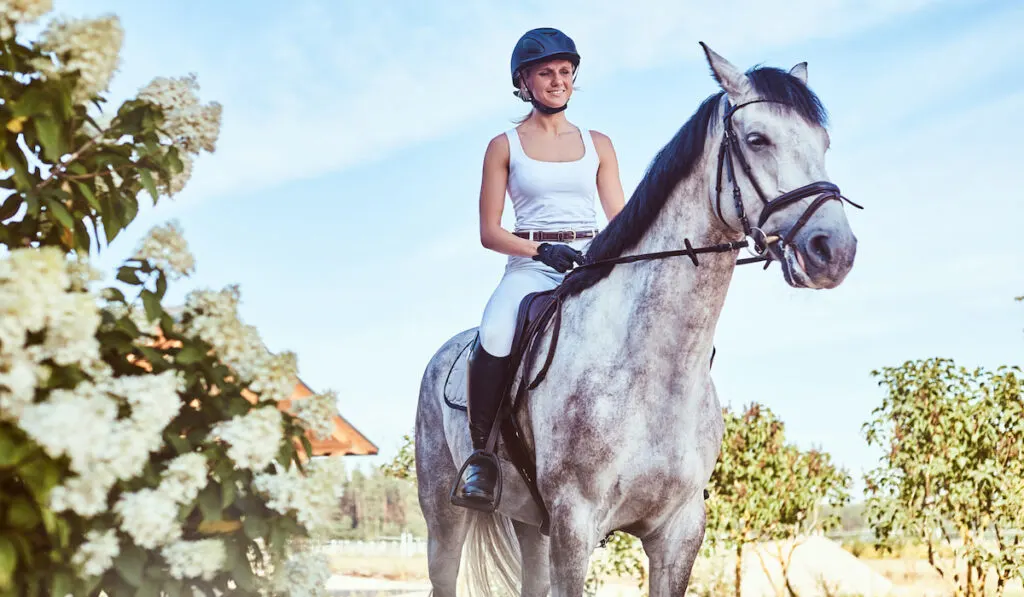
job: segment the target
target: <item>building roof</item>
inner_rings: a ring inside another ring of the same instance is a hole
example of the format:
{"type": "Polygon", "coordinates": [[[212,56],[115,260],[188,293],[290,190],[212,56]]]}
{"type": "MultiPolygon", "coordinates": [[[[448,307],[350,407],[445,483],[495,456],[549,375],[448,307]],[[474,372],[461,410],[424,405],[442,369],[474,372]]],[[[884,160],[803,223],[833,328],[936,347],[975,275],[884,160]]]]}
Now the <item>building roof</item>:
{"type": "MultiPolygon", "coordinates": [[[[378,455],[378,447],[374,444],[338,413],[334,416],[334,429],[329,439],[321,439],[315,436],[311,431],[307,431],[307,436],[310,441],[314,456],[333,455],[378,455]]],[[[316,394],[302,379],[297,379],[297,383],[289,399],[279,402],[279,407],[288,410],[293,402],[316,394]]]]}

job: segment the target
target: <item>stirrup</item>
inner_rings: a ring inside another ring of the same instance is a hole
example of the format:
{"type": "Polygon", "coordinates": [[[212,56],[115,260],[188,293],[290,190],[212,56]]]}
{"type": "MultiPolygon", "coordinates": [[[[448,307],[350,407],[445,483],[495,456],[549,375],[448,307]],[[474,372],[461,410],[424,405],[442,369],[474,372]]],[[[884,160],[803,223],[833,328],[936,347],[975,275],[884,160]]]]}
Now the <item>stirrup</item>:
{"type": "Polygon", "coordinates": [[[454,505],[493,514],[500,503],[503,482],[500,462],[497,456],[493,453],[482,450],[475,450],[466,460],[458,472],[450,493],[450,502],[454,505]],[[466,498],[459,495],[459,490],[466,469],[472,462],[484,460],[492,464],[496,472],[495,488],[493,501],[487,502],[477,499],[466,498]]]}

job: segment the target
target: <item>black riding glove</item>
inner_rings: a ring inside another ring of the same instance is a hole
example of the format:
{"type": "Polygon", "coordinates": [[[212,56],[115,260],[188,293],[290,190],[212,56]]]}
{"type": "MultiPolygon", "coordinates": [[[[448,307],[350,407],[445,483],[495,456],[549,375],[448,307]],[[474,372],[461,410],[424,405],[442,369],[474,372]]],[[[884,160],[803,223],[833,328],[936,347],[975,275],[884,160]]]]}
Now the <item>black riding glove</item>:
{"type": "Polygon", "coordinates": [[[537,248],[538,254],[532,257],[533,260],[540,261],[551,267],[560,273],[563,273],[574,267],[574,261],[582,265],[585,263],[585,257],[581,252],[567,245],[561,244],[556,244],[542,243],[537,248]]]}

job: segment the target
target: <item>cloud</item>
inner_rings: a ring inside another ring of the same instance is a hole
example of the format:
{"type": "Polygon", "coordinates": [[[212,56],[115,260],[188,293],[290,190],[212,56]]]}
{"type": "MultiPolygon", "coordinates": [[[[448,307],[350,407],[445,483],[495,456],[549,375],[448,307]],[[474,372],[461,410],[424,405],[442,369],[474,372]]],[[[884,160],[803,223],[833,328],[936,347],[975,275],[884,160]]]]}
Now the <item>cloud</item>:
{"type": "MultiPolygon", "coordinates": [[[[752,0],[737,0],[715,4],[640,2],[627,7],[621,2],[541,4],[528,8],[495,1],[458,5],[401,2],[369,5],[299,2],[290,8],[290,19],[249,23],[246,29],[214,40],[189,39],[190,44],[208,48],[199,80],[216,80],[215,90],[226,108],[220,150],[199,165],[187,198],[242,193],[365,163],[400,148],[452,133],[472,121],[497,113],[526,112],[511,95],[508,67],[510,49],[523,30],[540,25],[560,26],[573,35],[584,55],[583,84],[603,80],[625,70],[683,61],[703,61],[696,41],[704,40],[741,63],[751,54],[821,38],[847,35],[927,7],[931,2],[872,2],[799,0],[782,7],[752,0]]],[[[218,18],[234,18],[232,13],[218,13],[218,18]]],[[[229,31],[233,25],[226,21],[219,25],[229,31]]]]}

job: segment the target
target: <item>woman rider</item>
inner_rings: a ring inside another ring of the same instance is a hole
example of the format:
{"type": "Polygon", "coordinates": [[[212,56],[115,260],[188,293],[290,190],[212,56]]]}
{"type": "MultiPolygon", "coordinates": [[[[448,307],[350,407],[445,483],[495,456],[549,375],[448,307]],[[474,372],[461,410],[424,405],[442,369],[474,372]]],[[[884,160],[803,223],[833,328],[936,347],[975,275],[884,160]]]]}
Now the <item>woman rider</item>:
{"type": "MultiPolygon", "coordinates": [[[[517,97],[532,104],[532,110],[519,125],[492,138],[485,152],[479,206],[481,243],[487,248],[508,256],[504,274],[485,308],[475,344],[469,358],[468,387],[468,418],[474,451],[483,450],[500,405],[500,389],[506,378],[518,308],[522,299],[529,293],[552,289],[562,281],[566,272],[584,261],[583,252],[597,232],[595,201],[598,197],[609,222],[623,207],[624,199],[614,147],[606,135],[570,124],[565,113],[580,60],[573,40],[555,28],[539,28],[526,32],[514,47],[511,60],[511,78],[517,97]],[[515,229],[511,233],[500,225],[507,190],[515,213],[515,229]]],[[[497,474],[489,460],[472,456],[458,497],[487,506],[493,502],[497,474]]]]}

